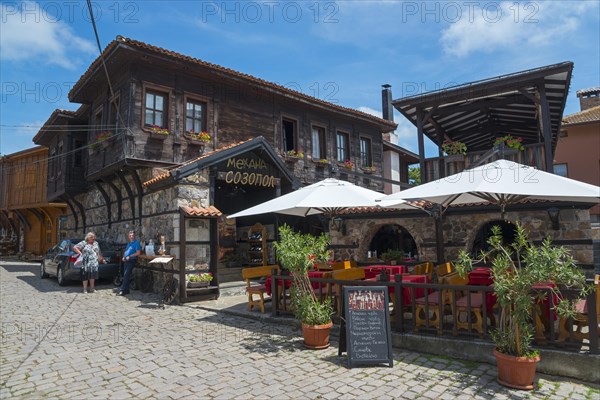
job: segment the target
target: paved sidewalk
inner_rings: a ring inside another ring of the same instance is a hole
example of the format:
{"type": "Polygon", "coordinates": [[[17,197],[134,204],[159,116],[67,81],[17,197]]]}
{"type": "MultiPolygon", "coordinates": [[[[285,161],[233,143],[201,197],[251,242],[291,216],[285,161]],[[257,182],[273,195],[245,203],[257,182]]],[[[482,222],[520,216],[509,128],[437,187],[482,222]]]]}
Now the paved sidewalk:
{"type": "MultiPolygon", "coordinates": [[[[461,361],[405,351],[394,351],[394,368],[382,367],[346,368],[346,357],[338,357],[335,342],[330,349],[319,351],[304,350],[299,330],[288,324],[272,324],[203,309],[211,303],[182,306],[167,306],[165,310],[152,307],[157,297],[135,291],[127,298],[114,296],[111,285],[103,284],[95,294],[82,294],[79,284],[60,288],[54,279],[41,280],[38,276],[38,264],[11,262],[0,262],[0,313],[1,317],[0,398],[101,398],[124,399],[132,398],[287,399],[379,398],[383,399],[414,398],[440,399],[501,398],[599,399],[600,387],[538,374],[538,388],[531,392],[512,391],[497,385],[495,366],[461,361]]],[[[219,307],[233,306],[234,299],[222,299],[219,307]]]]}

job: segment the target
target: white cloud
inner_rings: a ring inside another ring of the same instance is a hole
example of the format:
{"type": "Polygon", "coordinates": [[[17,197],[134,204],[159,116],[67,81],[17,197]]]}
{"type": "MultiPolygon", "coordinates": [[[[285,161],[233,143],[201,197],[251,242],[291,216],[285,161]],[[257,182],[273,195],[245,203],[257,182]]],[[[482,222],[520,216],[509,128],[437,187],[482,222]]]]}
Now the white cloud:
{"type": "Polygon", "coordinates": [[[60,21],[49,16],[38,3],[30,2],[3,4],[1,10],[2,20],[0,40],[2,59],[16,62],[33,60],[49,64],[54,64],[69,69],[73,69],[80,55],[93,53],[95,49],[93,43],[75,35],[71,27],[60,21]]]}
{"type": "Polygon", "coordinates": [[[512,2],[492,3],[482,3],[483,7],[474,6],[471,10],[465,9],[460,11],[460,18],[450,23],[449,27],[443,30],[440,39],[445,53],[452,56],[464,57],[476,52],[490,53],[505,49],[514,49],[520,51],[526,47],[530,52],[534,48],[550,44],[554,45],[576,31],[579,26],[579,18],[598,7],[594,2],[570,2],[551,1],[543,2],[516,3],[512,2]]]}

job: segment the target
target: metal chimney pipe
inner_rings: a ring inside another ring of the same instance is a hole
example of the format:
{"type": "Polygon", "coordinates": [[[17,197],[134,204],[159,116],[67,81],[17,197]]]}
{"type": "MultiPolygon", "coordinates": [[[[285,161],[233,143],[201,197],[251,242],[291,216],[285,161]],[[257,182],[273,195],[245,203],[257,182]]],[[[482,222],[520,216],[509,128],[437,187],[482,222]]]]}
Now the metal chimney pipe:
{"type": "Polygon", "coordinates": [[[382,116],[384,120],[394,121],[393,111],[392,98],[391,85],[385,83],[382,87],[382,116]]]}

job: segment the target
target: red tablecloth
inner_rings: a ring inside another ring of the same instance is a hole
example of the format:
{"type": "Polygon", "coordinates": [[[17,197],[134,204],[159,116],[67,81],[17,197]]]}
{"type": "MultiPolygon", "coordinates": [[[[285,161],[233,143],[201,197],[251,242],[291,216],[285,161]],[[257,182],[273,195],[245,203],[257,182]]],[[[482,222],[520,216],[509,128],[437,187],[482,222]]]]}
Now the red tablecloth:
{"type": "MultiPolygon", "coordinates": [[[[308,271],[308,278],[322,278],[324,274],[329,271],[308,271]]],[[[272,291],[271,292],[272,280],[270,276],[266,278],[265,285],[266,291],[268,295],[271,295],[272,291]]],[[[318,289],[321,283],[324,292],[325,290],[326,283],[320,282],[312,282],[312,286],[314,289],[318,289]]],[[[286,290],[291,287],[292,279],[285,281],[286,290]]]]}
{"type": "Polygon", "coordinates": [[[483,285],[487,286],[493,284],[492,274],[492,270],[489,268],[479,267],[469,272],[468,277],[469,280],[468,285],[483,285]]]}
{"type": "MultiPolygon", "coordinates": [[[[413,288],[403,287],[402,296],[403,306],[410,306],[412,303],[411,293],[414,289],[415,293],[415,299],[425,296],[425,288],[413,288]]],[[[429,275],[413,275],[403,274],[402,281],[412,283],[429,283],[429,275]]],[[[388,286],[390,298],[394,293],[395,291],[393,286],[388,286]]],[[[365,279],[371,281],[375,281],[378,279],[376,278],[365,279]]]]}
{"type": "Polygon", "coordinates": [[[376,277],[381,274],[382,270],[386,270],[387,274],[391,277],[397,274],[403,274],[408,272],[407,267],[403,265],[372,265],[370,266],[362,267],[365,271],[365,278],[368,279],[376,277]]]}
{"type": "MultiPolygon", "coordinates": [[[[555,294],[545,296],[547,297],[543,300],[537,301],[537,303],[542,311],[545,310],[546,321],[550,319],[550,308],[556,307],[560,301],[560,298],[555,294]]],[[[555,284],[551,282],[543,282],[532,285],[532,289],[547,289],[554,288],[555,284]]],[[[553,318],[555,321],[557,318],[556,310],[553,310],[554,313],[553,318]]]]}

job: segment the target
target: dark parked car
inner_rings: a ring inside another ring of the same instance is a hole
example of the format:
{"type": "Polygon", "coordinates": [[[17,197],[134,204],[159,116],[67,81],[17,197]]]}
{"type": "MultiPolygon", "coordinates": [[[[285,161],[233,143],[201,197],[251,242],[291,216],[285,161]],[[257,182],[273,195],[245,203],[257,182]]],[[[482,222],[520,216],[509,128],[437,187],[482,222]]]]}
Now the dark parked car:
{"type": "MultiPolygon", "coordinates": [[[[52,276],[56,276],[60,286],[64,286],[70,280],[81,280],[81,268],[73,264],[77,261],[78,254],[74,252],[73,246],[81,241],[80,239],[66,239],[49,249],[42,260],[40,268],[40,277],[43,279],[52,276]]],[[[101,239],[95,239],[99,244],[102,255],[107,262],[106,264],[99,263],[99,278],[113,279],[118,273],[121,260],[120,254],[116,250],[109,242],[101,239]]]]}

